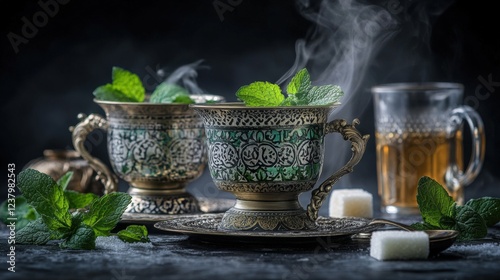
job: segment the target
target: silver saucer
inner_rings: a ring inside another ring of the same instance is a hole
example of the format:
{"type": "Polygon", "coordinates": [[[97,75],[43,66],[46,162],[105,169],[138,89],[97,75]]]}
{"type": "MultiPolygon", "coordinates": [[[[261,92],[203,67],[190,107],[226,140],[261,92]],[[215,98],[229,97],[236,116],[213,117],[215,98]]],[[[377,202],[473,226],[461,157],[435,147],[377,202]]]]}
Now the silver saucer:
{"type": "MultiPolygon", "coordinates": [[[[235,199],[211,198],[197,198],[199,208],[202,213],[221,213],[226,211],[232,207],[235,203],[235,199]]],[[[174,215],[160,214],[136,213],[123,213],[120,223],[129,223],[150,224],[165,220],[174,217],[188,215],[186,214],[178,214],[174,215]]]]}
{"type": "Polygon", "coordinates": [[[285,231],[245,231],[227,230],[219,229],[223,213],[215,214],[195,214],[172,217],[168,219],[154,224],[155,228],[160,230],[185,234],[191,237],[203,240],[204,241],[228,243],[234,242],[239,243],[280,243],[284,244],[317,242],[318,238],[329,238],[330,241],[350,239],[352,236],[360,233],[371,232],[381,227],[381,225],[369,225],[371,219],[359,218],[339,218],[319,217],[317,221],[318,227],[313,230],[285,231]]]}

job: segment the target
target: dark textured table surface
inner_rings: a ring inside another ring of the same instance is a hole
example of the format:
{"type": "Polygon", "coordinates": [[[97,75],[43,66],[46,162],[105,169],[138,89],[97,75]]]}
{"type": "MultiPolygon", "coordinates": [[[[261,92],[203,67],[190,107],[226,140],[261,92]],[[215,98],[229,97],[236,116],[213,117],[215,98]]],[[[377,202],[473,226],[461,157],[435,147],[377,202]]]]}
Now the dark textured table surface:
{"type": "MultiPolygon", "coordinates": [[[[112,239],[97,242],[99,248],[90,251],[70,250],[62,250],[55,243],[42,246],[15,245],[15,273],[8,271],[8,246],[7,241],[8,231],[4,225],[1,231],[0,246],[3,260],[0,279],[107,279],[114,280],[153,279],[474,279],[499,279],[500,273],[500,223],[489,229],[488,236],[482,240],[466,242],[458,242],[437,256],[425,260],[403,261],[379,261],[371,257],[369,251],[369,240],[353,239],[332,242],[326,239],[318,239],[316,243],[302,247],[291,247],[287,244],[278,244],[261,246],[253,245],[231,245],[204,243],[185,236],[156,230],[149,226],[151,243],[135,245],[122,243],[112,239]]],[[[416,217],[396,219],[408,223],[414,221],[416,217]]]]}

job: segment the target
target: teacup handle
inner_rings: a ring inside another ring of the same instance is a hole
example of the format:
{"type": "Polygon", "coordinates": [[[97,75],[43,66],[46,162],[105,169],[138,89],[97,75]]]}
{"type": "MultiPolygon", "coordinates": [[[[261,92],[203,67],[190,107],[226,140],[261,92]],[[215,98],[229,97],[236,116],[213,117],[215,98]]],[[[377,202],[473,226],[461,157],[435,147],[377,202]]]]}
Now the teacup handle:
{"type": "Polygon", "coordinates": [[[109,169],[104,163],[90,154],[85,147],[85,141],[87,137],[93,130],[98,129],[106,130],[108,126],[108,122],[102,117],[96,114],[91,114],[87,116],[81,113],[77,116],[80,121],[75,127],[70,127],[70,131],[72,132],[72,139],[75,150],[82,156],[97,173],[97,179],[101,181],[104,186],[104,192],[105,194],[118,191],[118,178],[109,169]]]}
{"type": "Polygon", "coordinates": [[[319,210],[324,200],[330,192],[336,182],[343,176],[353,171],[353,167],[360,161],[364,153],[369,136],[369,135],[362,136],[354,126],[360,123],[358,119],[353,120],[352,125],[347,123],[347,121],[342,119],[334,120],[326,124],[325,134],[336,132],[340,133],[343,136],[344,140],[349,140],[351,144],[352,155],[350,160],[340,169],[322,183],[318,188],[313,191],[310,203],[307,207],[307,215],[310,220],[314,222],[317,220],[319,210]]]}
{"type": "Polygon", "coordinates": [[[449,127],[451,133],[456,134],[461,128],[464,121],[469,125],[472,142],[471,157],[467,169],[463,173],[457,165],[456,159],[455,150],[451,150],[452,154],[451,157],[453,161],[452,167],[448,170],[447,177],[447,181],[452,182],[458,180],[458,187],[461,188],[470,184],[478,175],[482,167],[485,154],[485,138],[483,121],[478,113],[473,108],[464,105],[453,110],[451,114],[450,129],[449,127]]]}

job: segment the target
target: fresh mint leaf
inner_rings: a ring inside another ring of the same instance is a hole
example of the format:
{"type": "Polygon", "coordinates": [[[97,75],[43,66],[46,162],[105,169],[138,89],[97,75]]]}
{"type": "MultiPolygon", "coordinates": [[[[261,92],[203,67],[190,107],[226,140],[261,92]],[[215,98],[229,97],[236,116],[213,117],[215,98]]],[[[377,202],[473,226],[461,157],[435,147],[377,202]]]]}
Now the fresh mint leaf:
{"type": "MultiPolygon", "coordinates": [[[[440,228],[445,229],[452,229],[456,226],[457,222],[454,217],[456,217],[456,214],[455,214],[451,216],[453,217],[446,216],[442,216],[439,221],[440,228]]],[[[455,207],[456,204],[455,203],[453,207],[455,207]]]]}
{"type": "Polygon", "coordinates": [[[27,169],[20,172],[18,178],[18,188],[19,188],[29,204],[35,209],[50,230],[59,231],[68,231],[71,227],[71,215],[69,212],[69,203],[64,194],[64,192],[60,186],[48,175],[33,169],[27,169]]]}
{"type": "Polygon", "coordinates": [[[303,69],[297,72],[290,82],[287,87],[287,94],[292,95],[300,93],[308,93],[311,88],[311,83],[310,76],[306,68],[303,68],[303,69]]]}
{"type": "Polygon", "coordinates": [[[471,240],[486,237],[488,225],[493,225],[497,223],[500,218],[500,199],[489,197],[469,200],[464,206],[458,206],[448,194],[445,188],[431,178],[423,176],[419,181],[418,186],[417,201],[421,212],[424,223],[412,224],[413,228],[422,230],[429,229],[450,229],[457,230],[460,234],[458,240],[471,240]]]}
{"type": "Polygon", "coordinates": [[[95,89],[93,93],[96,99],[108,101],[129,102],[142,102],[145,97],[145,90],[140,79],[137,75],[119,67],[113,67],[112,72],[112,84],[107,84],[99,87],[95,89]]]}
{"type": "Polygon", "coordinates": [[[62,176],[58,179],[57,183],[63,190],[64,191],[66,190],[68,185],[70,182],[73,175],[73,171],[68,171],[62,176]]]}
{"type": "Polygon", "coordinates": [[[126,96],[130,98],[136,102],[142,102],[145,97],[145,90],[140,79],[137,75],[119,67],[113,67],[112,72],[113,88],[114,88],[121,92],[126,96]]]}
{"type": "Polygon", "coordinates": [[[95,244],[96,236],[94,231],[91,227],[87,225],[82,223],[75,231],[70,237],[60,244],[60,247],[64,249],[81,249],[90,250],[95,249],[95,244]]]}
{"type": "Polygon", "coordinates": [[[243,86],[236,92],[236,96],[248,106],[254,106],[258,107],[263,106],[278,106],[282,103],[285,98],[281,91],[280,87],[278,85],[267,82],[254,82],[250,84],[243,86]]]}
{"type": "Polygon", "coordinates": [[[99,100],[111,101],[122,102],[135,102],[135,100],[127,96],[120,91],[118,89],[114,88],[112,84],[105,84],[107,85],[100,86],[94,90],[93,95],[99,100]]]}
{"type": "Polygon", "coordinates": [[[470,207],[476,211],[484,220],[487,226],[492,226],[499,222],[500,222],[500,198],[486,197],[475,199],[470,199],[465,205],[470,207]]]}
{"type": "Polygon", "coordinates": [[[248,106],[304,106],[308,105],[315,106],[339,104],[339,101],[344,94],[340,87],[335,85],[312,86],[310,76],[306,68],[297,72],[295,76],[291,80],[287,87],[287,98],[283,95],[278,85],[267,82],[254,82],[249,85],[243,86],[237,91],[236,96],[248,106]]]}
{"type": "Polygon", "coordinates": [[[42,245],[47,243],[52,237],[51,230],[44,224],[42,219],[41,218],[30,222],[24,227],[20,229],[16,229],[16,243],[23,244],[27,244],[42,245]]]}
{"type": "Polygon", "coordinates": [[[460,234],[458,237],[459,240],[469,240],[486,237],[487,233],[487,227],[484,220],[479,213],[478,213],[472,208],[468,206],[456,206],[456,218],[455,216],[456,223],[454,229],[460,232],[460,234]]]}
{"type": "Polygon", "coordinates": [[[149,241],[147,228],[143,225],[130,225],[124,230],[119,231],[117,234],[119,238],[123,241],[131,243],[136,242],[151,242],[149,241]]]}
{"type": "Polygon", "coordinates": [[[4,224],[8,224],[10,221],[6,218],[12,217],[16,217],[16,231],[24,227],[32,221],[37,220],[38,216],[34,208],[30,206],[27,202],[25,197],[21,195],[17,195],[14,201],[15,205],[14,216],[11,215],[11,211],[9,211],[9,204],[10,204],[8,200],[3,201],[0,207],[0,219],[4,224]]]}
{"type": "Polygon", "coordinates": [[[293,106],[300,105],[299,102],[299,100],[296,95],[289,95],[288,97],[284,99],[280,106],[293,106]]]}
{"type": "Polygon", "coordinates": [[[72,209],[86,208],[92,201],[98,198],[98,196],[92,193],[82,193],[70,190],[66,190],[64,193],[69,203],[69,208],[72,209]]]}
{"type": "Polygon", "coordinates": [[[164,82],[157,86],[155,90],[152,94],[150,98],[150,103],[176,103],[191,104],[196,103],[191,99],[187,90],[175,84],[167,83],[164,82]]]}
{"type": "Polygon", "coordinates": [[[89,211],[83,214],[83,222],[94,230],[96,236],[108,236],[110,232],[116,225],[120,219],[123,213],[131,201],[131,197],[129,194],[120,192],[114,192],[103,196],[93,201],[89,207],[89,211]]]}
{"type": "Polygon", "coordinates": [[[419,179],[417,190],[417,202],[424,222],[434,226],[439,226],[442,217],[445,216],[451,217],[454,203],[453,198],[449,196],[446,190],[437,182],[429,177],[425,176],[419,179]]]}

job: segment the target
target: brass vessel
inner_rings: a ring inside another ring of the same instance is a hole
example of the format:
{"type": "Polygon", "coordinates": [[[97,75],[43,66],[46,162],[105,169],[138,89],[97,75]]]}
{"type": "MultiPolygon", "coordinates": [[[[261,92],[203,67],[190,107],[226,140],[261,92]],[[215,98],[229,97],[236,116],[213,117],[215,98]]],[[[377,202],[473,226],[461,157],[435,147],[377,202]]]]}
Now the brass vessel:
{"type": "Polygon", "coordinates": [[[101,195],[104,191],[104,187],[102,183],[95,178],[95,171],[90,166],[86,160],[80,157],[79,153],[74,150],[65,150],[47,149],[43,151],[43,157],[34,159],[27,163],[24,168],[30,168],[35,169],[50,176],[55,180],[57,180],[63,176],[66,172],[70,171],[74,172],[72,178],[67,187],[69,190],[73,190],[85,193],[89,192],[101,195]]]}

